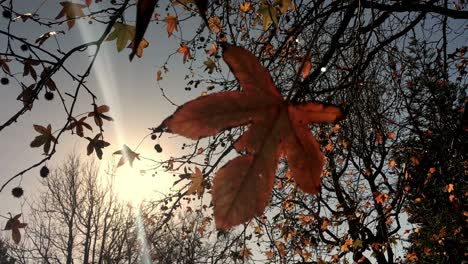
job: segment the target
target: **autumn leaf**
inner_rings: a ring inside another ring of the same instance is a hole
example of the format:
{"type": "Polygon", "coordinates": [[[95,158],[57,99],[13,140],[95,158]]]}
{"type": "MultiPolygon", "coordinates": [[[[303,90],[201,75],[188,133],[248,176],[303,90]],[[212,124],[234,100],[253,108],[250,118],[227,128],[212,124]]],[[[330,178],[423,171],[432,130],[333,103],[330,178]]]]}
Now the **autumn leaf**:
{"type": "Polygon", "coordinates": [[[302,71],[301,69],[302,74],[302,78],[304,79],[309,75],[312,68],[312,65],[310,56],[306,56],[304,59],[302,66],[302,71]]]}
{"type": "Polygon", "coordinates": [[[446,188],[446,192],[450,193],[454,191],[454,184],[451,183],[447,185],[446,188]]]}
{"type": "MultiPolygon", "coordinates": [[[[116,23],[113,25],[114,31],[110,33],[106,39],[106,41],[111,41],[116,40],[116,45],[118,53],[119,52],[123,50],[127,45],[128,42],[133,40],[135,35],[135,28],[134,26],[120,23],[116,23]]],[[[137,51],[137,49],[135,49],[135,54],[137,51]]]]}
{"type": "MultiPolygon", "coordinates": [[[[149,46],[149,42],[147,40],[143,39],[144,40],[140,41],[139,47],[136,50],[136,54],[140,59],[143,55],[143,49],[147,48],[149,46]]],[[[132,42],[127,48],[133,49],[134,47],[134,43],[132,42]]]]}
{"type": "Polygon", "coordinates": [[[217,34],[219,34],[223,28],[221,24],[221,22],[219,18],[217,17],[212,17],[208,20],[209,22],[209,28],[217,34]]]}
{"type": "Polygon", "coordinates": [[[215,221],[217,229],[226,229],[244,222],[255,216],[261,215],[268,202],[273,187],[278,160],[282,156],[287,158],[290,171],[298,186],[306,193],[316,193],[320,186],[320,177],[324,163],[324,157],[317,142],[311,133],[308,124],[313,123],[331,123],[343,118],[342,110],[338,107],[315,102],[299,104],[294,104],[284,101],[274,84],[268,72],[253,54],[243,48],[224,44],[223,57],[243,89],[241,92],[223,92],[200,97],[180,107],[174,114],[163,121],[158,130],[166,128],[170,132],[179,134],[192,139],[198,139],[215,134],[227,128],[248,125],[248,130],[235,142],[234,147],[237,151],[247,153],[228,162],[218,171],[213,183],[213,197],[215,221]]]}
{"type": "Polygon", "coordinates": [[[208,58],[203,64],[205,65],[205,71],[209,70],[207,71],[209,72],[207,73],[212,74],[215,69],[217,68],[215,63],[212,59],[208,58]]]}
{"type": "Polygon", "coordinates": [[[262,16],[263,24],[263,30],[265,31],[269,28],[271,24],[278,25],[277,12],[275,7],[270,5],[266,2],[263,2],[260,6],[258,10],[258,13],[262,16]]]}
{"type": "Polygon", "coordinates": [[[324,219],[321,225],[320,229],[321,231],[325,231],[329,228],[328,227],[331,223],[329,220],[325,219],[324,219]]]}
{"type": "Polygon", "coordinates": [[[61,6],[62,4],[62,9],[59,13],[55,18],[55,19],[59,19],[65,16],[67,20],[67,24],[69,29],[70,29],[74,26],[76,17],[80,17],[84,16],[83,10],[82,9],[87,7],[87,5],[85,5],[74,3],[68,1],[60,2],[61,6]]]}
{"type": "Polygon", "coordinates": [[[191,174],[190,178],[191,182],[191,184],[188,190],[187,191],[187,195],[190,195],[197,194],[199,198],[203,195],[204,189],[203,180],[203,176],[199,168],[196,167],[195,169],[195,173],[191,174]]]}
{"type": "Polygon", "coordinates": [[[353,245],[352,243],[353,248],[358,249],[363,248],[363,241],[358,239],[356,240],[354,240],[353,245]]]}
{"type": "Polygon", "coordinates": [[[9,219],[6,224],[4,230],[11,230],[12,232],[12,237],[13,241],[17,244],[21,241],[21,237],[20,228],[24,228],[28,225],[25,223],[21,223],[19,219],[21,216],[21,214],[19,214],[9,219]]]}
{"type": "Polygon", "coordinates": [[[29,110],[31,110],[33,106],[33,102],[35,98],[34,90],[33,89],[35,85],[36,84],[31,84],[31,85],[27,87],[23,87],[23,88],[22,92],[18,95],[17,100],[19,100],[23,102],[23,106],[27,108],[29,110]]]}
{"type": "Polygon", "coordinates": [[[347,252],[348,250],[349,252],[349,246],[352,246],[353,244],[353,240],[351,239],[346,239],[344,244],[342,245],[341,246],[341,251],[347,252]]]}
{"type": "Polygon", "coordinates": [[[250,2],[246,2],[244,3],[240,3],[239,6],[240,10],[245,13],[248,13],[246,12],[250,11],[251,7],[251,3],[250,2]]]}
{"type": "Polygon", "coordinates": [[[24,67],[23,68],[23,76],[31,75],[31,76],[35,81],[37,78],[37,74],[33,66],[36,66],[40,64],[40,62],[36,60],[32,59],[32,58],[30,55],[29,58],[24,60],[23,63],[24,67]]]}
{"type": "Polygon", "coordinates": [[[87,154],[88,156],[92,154],[95,151],[98,158],[101,159],[102,159],[103,153],[102,149],[109,146],[111,144],[101,139],[103,134],[99,133],[92,139],[89,137],[84,137],[90,141],[87,147],[87,154]]]}
{"type": "Polygon", "coordinates": [[[248,260],[252,258],[252,253],[250,249],[244,246],[240,253],[240,255],[243,259],[244,260],[248,260]]]}
{"type": "Polygon", "coordinates": [[[407,254],[405,258],[406,258],[406,260],[410,262],[414,262],[418,261],[418,258],[416,253],[415,252],[411,252],[407,254]]]}
{"type": "Polygon", "coordinates": [[[294,5],[291,0],[276,0],[275,3],[275,5],[278,5],[280,9],[282,15],[283,14],[284,14],[290,9],[294,10],[295,9],[294,5]]]}
{"type": "Polygon", "coordinates": [[[160,69],[159,71],[158,69],[157,74],[156,80],[159,81],[163,79],[162,77],[162,73],[160,69]]]}
{"type": "Polygon", "coordinates": [[[134,31],[134,36],[132,36],[133,42],[135,45],[129,57],[131,61],[138,50],[137,49],[142,41],[147,28],[150,21],[155,8],[159,0],[139,0],[137,3],[136,26],[136,31],[134,31]]]}
{"type": "Polygon", "coordinates": [[[122,156],[119,161],[117,167],[119,167],[125,164],[125,161],[128,161],[131,167],[133,167],[133,163],[135,159],[135,158],[139,160],[140,160],[139,153],[136,153],[130,149],[127,145],[124,144],[122,150],[115,151],[113,154],[114,155],[118,154],[122,156]]]}
{"type": "Polygon", "coordinates": [[[212,43],[211,46],[212,46],[210,50],[207,50],[207,54],[210,55],[212,55],[216,53],[217,51],[217,45],[216,43],[212,43]]]}
{"type": "Polygon", "coordinates": [[[167,28],[168,36],[169,37],[172,35],[174,30],[178,31],[177,24],[178,26],[178,21],[176,17],[175,17],[170,14],[162,21],[165,22],[167,24],[167,28]]]}
{"type": "Polygon", "coordinates": [[[113,121],[113,118],[110,117],[104,114],[105,113],[109,111],[109,107],[106,105],[102,105],[98,107],[95,104],[94,106],[94,111],[89,113],[88,115],[89,117],[93,116],[94,118],[94,120],[97,126],[102,127],[103,123],[103,120],[101,119],[104,119],[108,121],[113,121]]]}
{"type": "Polygon", "coordinates": [[[64,34],[64,32],[62,31],[50,31],[52,32],[47,32],[39,36],[35,41],[35,43],[36,43],[40,46],[47,40],[51,37],[54,36],[55,36],[60,33],[64,34]]]}
{"type": "Polygon", "coordinates": [[[92,131],[92,127],[87,123],[85,121],[86,117],[87,116],[83,117],[78,120],[77,120],[73,117],[72,116],[72,121],[68,127],[67,128],[68,130],[72,130],[75,129],[78,136],[83,137],[84,135],[84,131],[83,127],[87,128],[87,129],[92,131]]]}
{"type": "Polygon", "coordinates": [[[190,58],[190,50],[185,43],[182,43],[180,48],[176,51],[179,53],[183,55],[183,62],[185,65],[186,61],[190,58]]]}
{"type": "Polygon", "coordinates": [[[30,144],[31,148],[36,148],[44,145],[43,149],[46,154],[49,152],[50,148],[52,142],[57,143],[57,139],[52,135],[52,131],[50,123],[47,127],[47,128],[43,126],[39,125],[33,125],[34,129],[41,135],[35,137],[35,138],[30,144]]]}
{"type": "Polygon", "coordinates": [[[52,80],[50,75],[51,69],[52,68],[48,67],[46,69],[45,67],[40,76],[43,80],[44,78],[44,84],[49,90],[54,91],[57,89],[55,82],[52,80]]]}
{"type": "Polygon", "coordinates": [[[12,61],[11,60],[6,58],[4,59],[3,60],[0,56],[0,68],[2,68],[2,69],[5,73],[10,74],[10,69],[8,63],[8,62],[12,61]]]}

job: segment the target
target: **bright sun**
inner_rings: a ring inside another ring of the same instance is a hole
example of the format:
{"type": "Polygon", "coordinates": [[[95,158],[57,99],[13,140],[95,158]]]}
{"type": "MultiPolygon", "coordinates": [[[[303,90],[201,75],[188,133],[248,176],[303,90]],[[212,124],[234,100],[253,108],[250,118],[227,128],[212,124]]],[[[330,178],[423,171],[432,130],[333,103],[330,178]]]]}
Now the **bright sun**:
{"type": "Polygon", "coordinates": [[[167,193],[170,187],[170,184],[166,175],[156,175],[153,177],[151,173],[142,174],[135,164],[133,169],[127,164],[118,168],[114,176],[114,183],[115,189],[120,199],[133,205],[137,205],[144,200],[155,199],[161,198],[162,194],[167,193]]]}

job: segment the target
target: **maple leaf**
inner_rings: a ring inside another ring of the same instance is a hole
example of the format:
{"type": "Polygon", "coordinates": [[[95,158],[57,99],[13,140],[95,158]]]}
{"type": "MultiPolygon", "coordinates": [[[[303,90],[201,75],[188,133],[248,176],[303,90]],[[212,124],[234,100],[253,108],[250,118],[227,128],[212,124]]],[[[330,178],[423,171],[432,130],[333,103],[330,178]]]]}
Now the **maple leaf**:
{"type": "Polygon", "coordinates": [[[119,167],[125,164],[125,162],[127,159],[131,167],[133,167],[133,163],[135,159],[135,158],[139,160],[140,160],[139,153],[136,153],[130,149],[127,145],[124,144],[122,150],[115,151],[113,154],[114,155],[118,154],[122,155],[122,156],[119,161],[117,167],[119,167]]]}
{"type": "MultiPolygon", "coordinates": [[[[116,40],[116,45],[118,53],[119,52],[123,50],[127,45],[127,43],[133,39],[134,39],[135,34],[135,28],[134,26],[121,23],[116,23],[113,25],[114,31],[110,33],[106,39],[106,41],[111,41],[116,40]]],[[[135,54],[137,52],[136,48],[135,50],[135,54]]],[[[141,40],[137,43],[139,44],[141,40]]],[[[135,42],[134,40],[132,41],[135,42]]]]}
{"type": "Polygon", "coordinates": [[[212,74],[215,69],[217,68],[215,63],[212,59],[208,58],[203,64],[206,66],[205,71],[209,70],[207,71],[209,72],[207,73],[212,74]]]}
{"type": "Polygon", "coordinates": [[[19,100],[23,102],[23,105],[25,108],[26,106],[28,110],[31,110],[33,106],[33,102],[35,98],[34,92],[33,87],[34,89],[35,84],[31,84],[31,85],[25,88],[23,86],[23,91],[21,92],[17,98],[17,100],[19,100]]]}
{"type": "Polygon", "coordinates": [[[87,7],[87,5],[85,5],[74,3],[68,1],[60,2],[61,6],[62,4],[62,9],[56,17],[55,19],[59,19],[65,16],[67,20],[67,24],[69,29],[70,29],[74,26],[76,17],[80,17],[84,16],[83,9],[87,7]]]}
{"type": "Polygon", "coordinates": [[[275,5],[278,5],[280,9],[281,13],[281,14],[285,14],[290,8],[293,10],[295,9],[294,5],[291,0],[276,0],[275,3],[275,5]]]}
{"type": "Polygon", "coordinates": [[[94,106],[94,110],[93,112],[89,112],[88,116],[90,117],[93,116],[94,118],[94,120],[97,126],[102,127],[103,123],[103,120],[101,119],[104,119],[108,121],[113,121],[113,118],[110,117],[104,114],[102,114],[108,112],[110,108],[106,105],[102,105],[98,107],[95,104],[94,106]]]}
{"type": "Polygon", "coordinates": [[[266,2],[263,2],[260,6],[258,10],[258,13],[262,16],[263,24],[263,30],[266,31],[270,26],[273,22],[275,26],[278,25],[278,21],[276,8],[275,7],[270,5],[266,2]]]}
{"type": "Polygon", "coordinates": [[[57,89],[55,82],[53,81],[49,75],[51,70],[51,67],[46,67],[48,68],[44,68],[43,72],[41,74],[41,78],[45,80],[44,83],[44,84],[49,90],[54,91],[57,89]]]}
{"type": "Polygon", "coordinates": [[[191,180],[191,184],[188,190],[187,191],[187,195],[197,194],[199,198],[203,195],[204,189],[203,180],[203,176],[199,168],[196,167],[195,169],[195,173],[191,174],[190,179],[191,180]]]}
{"type": "Polygon", "coordinates": [[[219,18],[217,17],[211,17],[209,20],[209,28],[215,32],[217,34],[219,34],[223,28],[221,24],[221,22],[219,18]]]}
{"type": "Polygon", "coordinates": [[[100,133],[99,133],[92,139],[89,137],[84,137],[90,141],[87,147],[87,154],[88,156],[92,154],[95,151],[98,158],[101,159],[102,159],[103,152],[102,149],[109,146],[111,144],[99,138],[102,138],[102,134],[100,133]]]}
{"type": "Polygon", "coordinates": [[[247,13],[251,8],[251,4],[250,2],[246,2],[244,3],[240,3],[239,6],[240,10],[245,13],[247,13]]]}
{"type": "Polygon", "coordinates": [[[4,230],[11,230],[12,232],[12,237],[13,241],[18,245],[21,239],[21,234],[19,229],[22,228],[24,228],[28,225],[25,223],[21,223],[19,219],[21,216],[21,214],[19,214],[9,219],[6,224],[4,230]]]}
{"type": "Polygon", "coordinates": [[[159,0],[139,0],[137,3],[136,27],[136,31],[134,31],[134,35],[132,37],[135,44],[131,53],[129,57],[131,61],[136,53],[137,55],[137,49],[142,41],[147,28],[150,21],[155,8],[159,0]]]}
{"type": "Polygon", "coordinates": [[[162,21],[165,22],[167,24],[167,28],[168,36],[169,37],[172,35],[174,30],[178,31],[177,24],[178,26],[178,21],[176,17],[175,17],[170,14],[162,21]]]}
{"type": "Polygon", "coordinates": [[[180,48],[176,51],[179,53],[183,55],[183,63],[185,64],[188,59],[189,59],[191,55],[190,54],[190,50],[185,43],[182,43],[180,48]]]}
{"type": "Polygon", "coordinates": [[[49,152],[50,148],[52,142],[57,143],[57,139],[52,135],[52,131],[50,123],[47,127],[47,128],[40,125],[33,125],[34,129],[41,135],[35,137],[35,138],[30,144],[31,148],[36,148],[41,146],[44,145],[43,149],[46,154],[49,152]]]}
{"type": "Polygon", "coordinates": [[[8,64],[6,64],[12,60],[5,58],[6,59],[2,59],[0,56],[0,68],[2,68],[2,69],[5,73],[10,74],[10,69],[8,64]]]}
{"type": "MultiPolygon", "coordinates": [[[[143,55],[143,49],[147,48],[149,46],[149,42],[147,40],[143,39],[144,40],[140,41],[139,47],[136,50],[136,54],[140,59],[143,55]]],[[[134,42],[131,42],[129,46],[127,48],[133,49],[134,47],[134,42]]]]}
{"type": "Polygon", "coordinates": [[[24,66],[23,69],[23,76],[31,75],[31,76],[35,81],[37,78],[37,74],[33,66],[36,66],[40,64],[40,62],[36,60],[32,59],[32,58],[30,55],[29,58],[23,61],[24,66]]]}
{"type": "Polygon", "coordinates": [[[212,55],[216,53],[217,51],[217,45],[216,43],[212,43],[211,46],[212,46],[211,49],[206,51],[208,55],[212,55]]]}
{"type": "Polygon", "coordinates": [[[217,229],[226,229],[244,222],[262,213],[268,202],[273,187],[278,160],[282,156],[287,158],[291,174],[300,188],[307,193],[316,193],[320,186],[320,177],[324,163],[324,157],[317,142],[310,132],[308,123],[331,123],[343,118],[342,110],[338,107],[315,102],[296,105],[285,101],[276,88],[267,69],[264,68],[253,54],[243,48],[224,43],[223,57],[243,89],[240,93],[236,91],[217,93],[198,98],[179,107],[173,115],[164,120],[156,130],[167,128],[167,131],[193,139],[214,135],[223,130],[229,128],[248,125],[248,129],[233,145],[238,152],[246,152],[247,155],[237,157],[227,163],[218,171],[213,183],[213,197],[215,221],[217,229]]]}
{"type": "Polygon", "coordinates": [[[75,129],[78,136],[82,137],[85,135],[83,134],[84,130],[83,127],[87,128],[87,129],[92,131],[92,128],[88,123],[84,122],[87,117],[83,117],[78,120],[76,120],[73,116],[72,118],[73,122],[66,128],[70,130],[71,130],[75,129]]]}
{"type": "Polygon", "coordinates": [[[248,260],[252,258],[252,253],[250,249],[244,246],[240,253],[240,254],[243,259],[244,260],[248,260]]]}

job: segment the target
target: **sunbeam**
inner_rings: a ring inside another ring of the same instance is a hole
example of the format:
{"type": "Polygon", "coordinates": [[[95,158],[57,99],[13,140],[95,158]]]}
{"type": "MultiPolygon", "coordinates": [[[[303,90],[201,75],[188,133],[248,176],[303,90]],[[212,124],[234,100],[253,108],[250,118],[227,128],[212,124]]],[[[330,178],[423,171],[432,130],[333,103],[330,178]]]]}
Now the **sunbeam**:
{"type": "MultiPolygon", "coordinates": [[[[112,114],[117,117],[121,117],[122,113],[120,97],[118,89],[117,90],[118,84],[115,77],[112,58],[106,48],[101,48],[96,59],[93,68],[93,73],[105,104],[112,106],[112,114]]],[[[137,196],[133,197],[129,201],[134,208],[137,208],[137,213],[135,214],[136,226],[139,241],[141,246],[140,255],[140,263],[145,264],[151,264],[151,259],[149,255],[149,249],[144,226],[142,219],[141,212],[138,205],[143,199],[143,195],[136,187],[134,177],[131,183],[133,184],[122,184],[121,182],[135,175],[127,175],[132,173],[127,170],[122,177],[114,179],[120,196],[127,194],[127,192],[134,192],[138,194],[137,196]],[[125,186],[125,193],[123,193],[122,187],[125,186]]],[[[90,42],[96,39],[98,39],[101,32],[97,32],[96,27],[87,27],[80,23],[76,23],[81,37],[84,42],[90,42]]],[[[113,125],[115,138],[119,146],[122,146],[127,138],[124,130],[120,125],[121,122],[115,122],[113,125]]],[[[94,56],[95,50],[88,48],[87,52],[90,59],[94,56]]]]}

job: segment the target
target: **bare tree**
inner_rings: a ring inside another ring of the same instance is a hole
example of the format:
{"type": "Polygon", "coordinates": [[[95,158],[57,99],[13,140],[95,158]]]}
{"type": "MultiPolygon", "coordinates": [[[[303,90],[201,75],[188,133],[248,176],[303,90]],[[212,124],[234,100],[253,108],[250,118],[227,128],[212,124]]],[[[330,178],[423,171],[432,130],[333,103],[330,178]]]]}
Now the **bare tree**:
{"type": "Polygon", "coordinates": [[[31,203],[31,214],[29,218],[29,226],[25,241],[16,251],[21,253],[20,263],[85,263],[136,263],[138,259],[138,244],[136,239],[134,225],[135,221],[132,208],[119,201],[113,190],[112,181],[100,176],[98,167],[93,163],[84,163],[76,156],[71,155],[62,165],[41,182],[45,188],[45,192],[40,194],[37,200],[31,203]]]}

